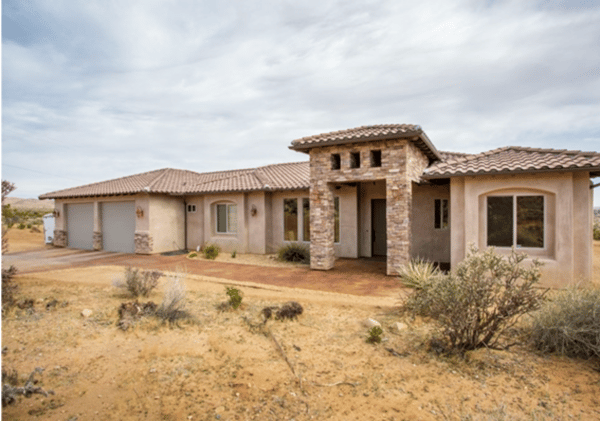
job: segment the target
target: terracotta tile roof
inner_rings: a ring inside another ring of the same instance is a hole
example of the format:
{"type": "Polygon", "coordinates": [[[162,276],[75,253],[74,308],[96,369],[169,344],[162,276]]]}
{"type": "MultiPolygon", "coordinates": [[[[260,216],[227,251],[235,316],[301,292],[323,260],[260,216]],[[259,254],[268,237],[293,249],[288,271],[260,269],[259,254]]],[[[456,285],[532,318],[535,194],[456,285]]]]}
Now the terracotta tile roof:
{"type": "Polygon", "coordinates": [[[290,149],[301,151],[305,151],[311,148],[323,146],[371,141],[378,140],[404,138],[415,138],[414,142],[429,158],[431,162],[441,159],[439,153],[420,126],[409,124],[387,124],[379,125],[363,126],[351,129],[342,130],[305,137],[292,141],[290,149]]]}
{"type": "Polygon", "coordinates": [[[258,168],[204,173],[168,168],[105,181],[43,194],[38,198],[43,199],[70,198],[131,194],[144,192],[148,193],[177,195],[243,191],[305,189],[309,187],[309,162],[304,162],[269,165],[258,168]]]}
{"type": "Polygon", "coordinates": [[[477,154],[467,155],[448,153],[444,161],[435,163],[426,169],[423,178],[428,179],[456,176],[510,173],[578,170],[588,170],[593,174],[600,174],[600,153],[564,150],[519,147],[509,146],[477,154]]]}

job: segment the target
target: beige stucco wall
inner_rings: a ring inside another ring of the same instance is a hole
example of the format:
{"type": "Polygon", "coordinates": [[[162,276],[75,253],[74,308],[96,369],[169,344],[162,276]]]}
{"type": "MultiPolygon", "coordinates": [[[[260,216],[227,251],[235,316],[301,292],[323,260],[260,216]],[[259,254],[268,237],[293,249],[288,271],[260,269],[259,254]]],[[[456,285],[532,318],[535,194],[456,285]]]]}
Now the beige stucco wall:
{"type": "MultiPolygon", "coordinates": [[[[544,265],[542,269],[542,283],[548,286],[561,286],[591,278],[592,262],[591,221],[592,203],[589,185],[589,172],[579,173],[551,173],[532,175],[512,175],[452,178],[451,183],[451,263],[454,268],[465,256],[469,244],[474,244],[480,248],[486,248],[486,237],[487,215],[485,202],[487,195],[516,193],[539,194],[545,196],[545,245],[543,249],[521,249],[530,255],[538,258],[544,265]]],[[[496,248],[499,253],[508,253],[510,249],[496,248]]]]}
{"type": "Polygon", "coordinates": [[[149,231],[152,238],[152,253],[158,253],[184,249],[184,208],[183,199],[171,196],[153,196],[149,196],[149,231]]]}
{"type": "Polygon", "coordinates": [[[247,238],[248,247],[246,252],[250,253],[261,254],[267,253],[267,231],[270,227],[269,213],[266,211],[269,209],[266,203],[267,197],[270,199],[265,192],[252,192],[246,194],[246,205],[245,214],[248,230],[247,229],[248,240],[247,238]]]}
{"type": "Polygon", "coordinates": [[[450,199],[450,185],[444,185],[439,186],[433,185],[413,185],[413,201],[411,221],[412,238],[411,251],[412,258],[420,258],[428,261],[450,263],[450,227],[439,229],[435,229],[435,199],[450,199]]]}
{"type": "Polygon", "coordinates": [[[187,220],[187,244],[186,249],[195,250],[202,247],[205,241],[204,236],[204,198],[200,196],[185,197],[186,204],[187,220]],[[197,211],[193,212],[187,212],[187,205],[195,205],[197,211]]]}

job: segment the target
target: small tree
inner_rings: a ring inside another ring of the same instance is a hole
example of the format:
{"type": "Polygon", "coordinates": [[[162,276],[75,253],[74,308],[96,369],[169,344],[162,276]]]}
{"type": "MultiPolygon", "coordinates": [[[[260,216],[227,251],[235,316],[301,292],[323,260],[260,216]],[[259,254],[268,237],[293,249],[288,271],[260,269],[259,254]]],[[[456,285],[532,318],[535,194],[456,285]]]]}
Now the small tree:
{"type": "Polygon", "coordinates": [[[496,347],[503,334],[518,321],[519,317],[540,307],[546,292],[535,287],[540,278],[539,263],[536,259],[527,269],[521,265],[527,256],[514,250],[507,256],[498,255],[492,247],[483,252],[472,246],[466,259],[459,264],[455,272],[447,275],[434,270],[431,275],[418,282],[404,282],[415,291],[408,297],[404,307],[413,313],[431,317],[437,321],[440,327],[440,332],[449,349],[461,351],[470,350],[482,347],[496,347]]]}
{"type": "Polygon", "coordinates": [[[6,237],[7,230],[5,226],[9,225],[9,223],[6,219],[6,212],[9,208],[9,205],[5,205],[5,198],[16,188],[14,184],[6,180],[2,180],[2,191],[1,195],[2,207],[2,253],[8,252],[8,240],[6,237]]]}

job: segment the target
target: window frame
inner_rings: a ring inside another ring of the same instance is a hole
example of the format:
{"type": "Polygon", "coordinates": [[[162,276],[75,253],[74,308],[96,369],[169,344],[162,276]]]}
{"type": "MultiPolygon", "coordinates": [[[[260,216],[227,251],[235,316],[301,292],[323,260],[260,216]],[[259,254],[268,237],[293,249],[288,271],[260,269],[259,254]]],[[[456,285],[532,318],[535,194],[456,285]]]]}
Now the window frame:
{"type": "Polygon", "coordinates": [[[215,225],[215,233],[223,235],[233,235],[237,234],[237,218],[238,220],[237,203],[216,203],[215,206],[215,217],[214,221],[215,225]],[[225,225],[226,231],[219,231],[219,206],[225,206],[225,225]],[[236,226],[235,232],[231,230],[229,217],[230,215],[230,210],[231,206],[235,208],[236,220],[236,226]]]}
{"type": "Polygon", "coordinates": [[[540,252],[547,252],[549,244],[548,237],[549,233],[548,220],[548,200],[547,195],[542,193],[524,192],[521,193],[517,192],[515,193],[502,193],[490,194],[485,197],[485,243],[486,247],[494,247],[503,250],[508,250],[514,247],[520,250],[528,250],[540,252]],[[520,197],[542,197],[543,215],[542,226],[543,230],[542,243],[542,247],[522,247],[517,244],[518,238],[518,199],[520,197]],[[512,197],[512,246],[504,246],[490,245],[488,232],[489,228],[488,199],[491,197],[512,197]]]}
{"type": "Polygon", "coordinates": [[[449,199],[445,198],[434,199],[434,230],[446,230],[450,228],[450,216],[449,199]],[[438,220],[438,208],[439,210],[439,226],[437,226],[438,220]],[[437,205],[438,201],[440,204],[439,209],[437,205]],[[446,212],[443,211],[445,207],[446,212]]]}
{"type": "Polygon", "coordinates": [[[196,205],[194,204],[187,204],[187,212],[190,213],[196,213],[196,205]]]}
{"type": "Polygon", "coordinates": [[[283,240],[284,242],[293,243],[300,242],[299,237],[300,239],[300,219],[301,221],[298,203],[301,202],[298,197],[284,197],[282,200],[282,215],[283,219],[282,222],[283,240]],[[286,238],[286,200],[292,200],[296,201],[296,240],[290,240],[286,238]]]}

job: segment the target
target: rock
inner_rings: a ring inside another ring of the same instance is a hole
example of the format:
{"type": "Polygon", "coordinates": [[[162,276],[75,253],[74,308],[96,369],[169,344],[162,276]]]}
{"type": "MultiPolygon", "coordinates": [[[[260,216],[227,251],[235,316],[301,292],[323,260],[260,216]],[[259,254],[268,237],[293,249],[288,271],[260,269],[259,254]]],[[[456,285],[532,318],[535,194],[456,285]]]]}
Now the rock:
{"type": "Polygon", "coordinates": [[[92,310],[88,309],[85,309],[81,312],[81,316],[85,318],[89,318],[93,313],[92,310]]]}
{"type": "Polygon", "coordinates": [[[364,326],[368,329],[370,329],[374,327],[381,327],[381,324],[377,321],[371,318],[367,318],[363,323],[364,326]]]}
{"type": "Polygon", "coordinates": [[[401,322],[395,322],[393,326],[394,329],[399,332],[408,328],[409,327],[405,324],[401,322]]]}

